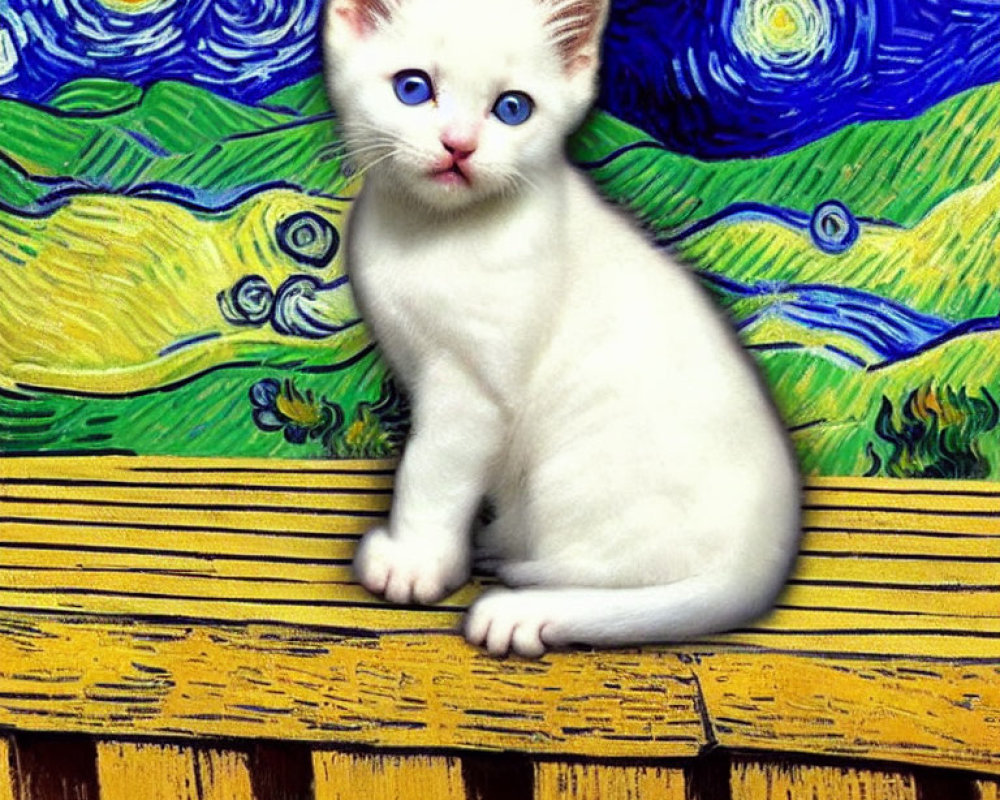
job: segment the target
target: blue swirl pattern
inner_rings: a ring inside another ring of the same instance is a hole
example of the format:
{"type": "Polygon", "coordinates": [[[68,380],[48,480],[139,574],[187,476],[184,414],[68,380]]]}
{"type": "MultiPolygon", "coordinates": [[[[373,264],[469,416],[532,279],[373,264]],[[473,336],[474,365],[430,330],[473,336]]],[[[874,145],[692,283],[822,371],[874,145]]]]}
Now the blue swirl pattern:
{"type": "Polygon", "coordinates": [[[234,99],[252,103],[282,87],[321,70],[317,41],[321,0],[148,0],[131,8],[97,0],[3,0],[0,4],[0,94],[42,102],[63,83],[84,76],[115,78],[143,85],[162,79],[179,79],[210,88],[234,99]]]}
{"type": "Polygon", "coordinates": [[[989,0],[708,0],[696,4],[682,0],[614,0],[604,54],[604,80],[599,105],[656,137],[670,149],[712,159],[770,155],[794,149],[855,121],[910,118],[957,92],[1000,79],[1000,3],[989,0]]]}

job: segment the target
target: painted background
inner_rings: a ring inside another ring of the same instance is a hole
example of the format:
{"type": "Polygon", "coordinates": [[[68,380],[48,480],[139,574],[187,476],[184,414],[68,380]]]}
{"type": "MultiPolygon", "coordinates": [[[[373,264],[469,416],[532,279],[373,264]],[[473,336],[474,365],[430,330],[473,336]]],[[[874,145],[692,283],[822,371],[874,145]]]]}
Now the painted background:
{"type": "MultiPolygon", "coordinates": [[[[343,273],[341,235],[356,185],[342,172],[333,119],[323,95],[317,46],[319,0],[0,0],[0,452],[76,452],[222,456],[367,457],[393,453],[405,430],[405,409],[358,318],[343,273]]],[[[608,36],[601,107],[571,144],[571,155],[611,197],[635,210],[659,243],[689,260],[734,318],[774,389],[809,474],[993,477],[1000,473],[1000,296],[996,287],[1000,261],[1000,3],[985,0],[616,0],[608,36]]]]}

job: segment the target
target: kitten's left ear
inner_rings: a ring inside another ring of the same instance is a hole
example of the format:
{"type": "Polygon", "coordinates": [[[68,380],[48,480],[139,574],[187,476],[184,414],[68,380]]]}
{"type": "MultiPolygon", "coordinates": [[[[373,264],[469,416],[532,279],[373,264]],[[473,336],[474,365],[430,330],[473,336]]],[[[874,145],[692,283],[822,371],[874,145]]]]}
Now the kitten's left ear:
{"type": "Polygon", "coordinates": [[[327,11],[327,27],[329,37],[340,36],[353,39],[363,38],[374,31],[382,24],[389,20],[398,0],[330,0],[327,11]]]}
{"type": "Polygon", "coordinates": [[[594,71],[598,64],[601,38],[608,16],[610,0],[540,0],[548,13],[547,27],[553,41],[558,48],[567,74],[571,77],[585,71],[594,71]]]}

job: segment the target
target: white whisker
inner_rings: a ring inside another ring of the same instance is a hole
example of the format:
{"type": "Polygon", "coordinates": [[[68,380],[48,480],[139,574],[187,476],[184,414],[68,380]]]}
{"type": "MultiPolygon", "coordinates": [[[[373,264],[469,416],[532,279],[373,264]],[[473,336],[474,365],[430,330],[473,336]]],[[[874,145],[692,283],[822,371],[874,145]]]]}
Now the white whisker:
{"type": "Polygon", "coordinates": [[[402,152],[397,149],[393,149],[376,159],[363,165],[352,177],[356,180],[362,177],[373,168],[389,158],[400,154],[402,152]]]}

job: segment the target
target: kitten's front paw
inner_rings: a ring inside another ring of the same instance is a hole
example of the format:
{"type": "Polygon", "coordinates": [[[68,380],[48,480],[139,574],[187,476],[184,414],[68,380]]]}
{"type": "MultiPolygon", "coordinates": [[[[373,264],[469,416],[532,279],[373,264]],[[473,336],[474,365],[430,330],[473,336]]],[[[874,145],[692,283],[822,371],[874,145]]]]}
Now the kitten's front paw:
{"type": "Polygon", "coordinates": [[[465,582],[468,576],[467,560],[460,554],[434,552],[432,548],[405,543],[391,537],[387,529],[380,526],[369,531],[363,538],[354,558],[354,571],[359,582],[373,594],[382,595],[391,602],[401,604],[419,603],[430,604],[438,601],[465,582]]]}
{"type": "Polygon", "coordinates": [[[484,647],[493,656],[504,656],[511,652],[527,658],[539,658],[553,642],[545,638],[546,627],[551,624],[544,612],[539,612],[537,599],[531,591],[496,589],[488,592],[476,601],[468,613],[464,625],[464,637],[472,644],[484,647]]]}

